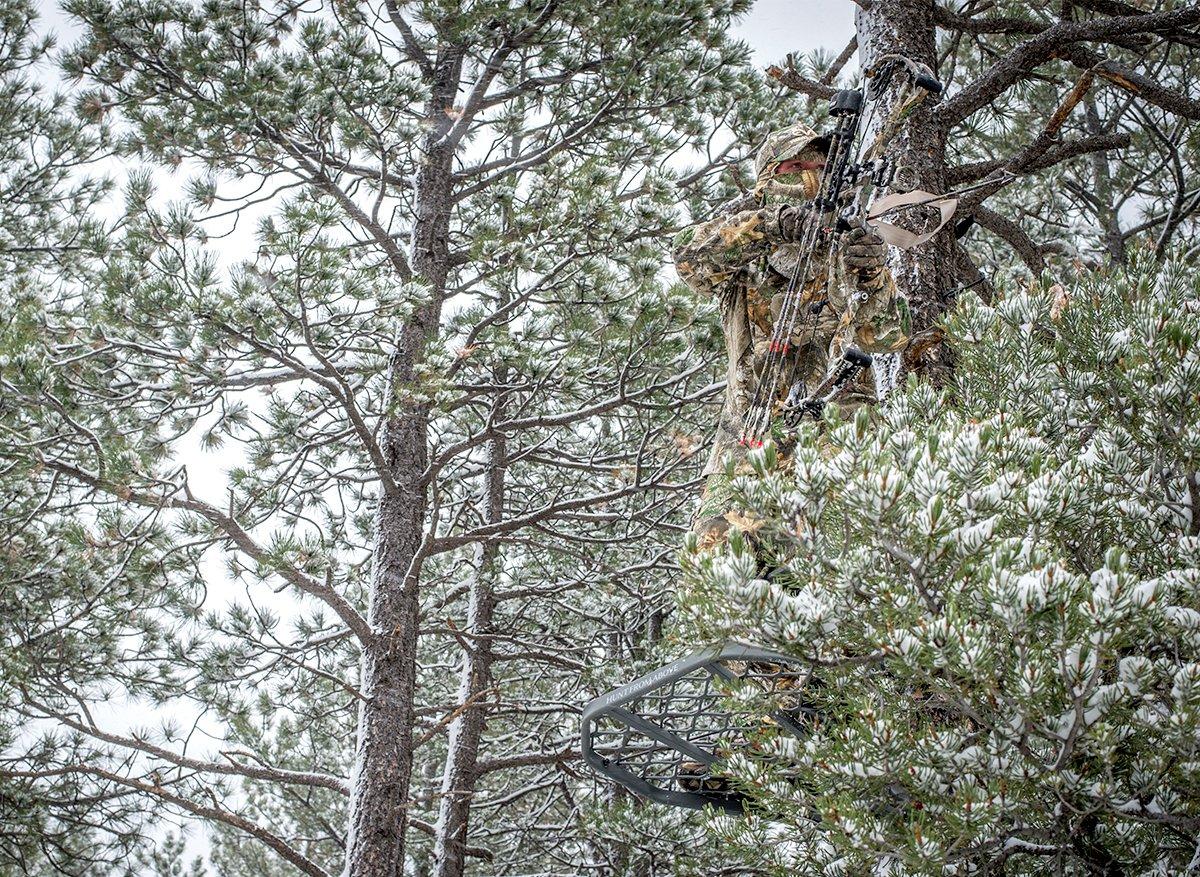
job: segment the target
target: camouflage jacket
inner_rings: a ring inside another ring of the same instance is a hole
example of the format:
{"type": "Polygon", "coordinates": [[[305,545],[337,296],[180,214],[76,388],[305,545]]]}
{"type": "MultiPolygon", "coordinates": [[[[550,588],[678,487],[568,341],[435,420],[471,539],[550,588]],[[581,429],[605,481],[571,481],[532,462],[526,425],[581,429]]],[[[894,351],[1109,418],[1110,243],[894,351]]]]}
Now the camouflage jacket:
{"type": "MultiPolygon", "coordinates": [[[[714,444],[704,474],[720,472],[727,453],[743,459],[746,451],[739,443],[744,416],[753,398],[789,277],[783,274],[794,261],[798,245],[781,242],[778,220],[779,207],[759,207],[751,195],[725,206],[715,218],[682,231],[675,242],[674,259],[679,276],[696,292],[715,296],[720,303],[728,365],[725,399],[714,444]]],[[[890,273],[885,269],[870,277],[860,277],[836,259],[830,264],[827,250],[813,255],[809,276],[803,279],[802,308],[777,403],[785,399],[794,381],[804,381],[807,389],[815,387],[825,376],[830,357],[839,357],[847,345],[871,353],[894,352],[906,344],[906,313],[890,273]]],[[[843,395],[842,406],[853,406],[875,400],[874,377],[868,372],[843,395]]]]}

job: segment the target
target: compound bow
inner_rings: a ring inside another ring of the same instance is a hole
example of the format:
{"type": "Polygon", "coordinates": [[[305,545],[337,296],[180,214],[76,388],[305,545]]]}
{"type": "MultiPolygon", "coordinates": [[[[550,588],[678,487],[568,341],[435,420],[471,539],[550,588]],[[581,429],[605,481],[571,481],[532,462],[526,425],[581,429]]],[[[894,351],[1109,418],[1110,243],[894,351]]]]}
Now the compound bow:
{"type": "MultiPolygon", "coordinates": [[[[911,188],[871,201],[877,190],[897,185],[897,167],[886,150],[907,116],[929,95],[941,93],[942,87],[928,68],[900,55],[886,55],[866,71],[863,87],[836,91],[830,101],[830,113],[836,124],[829,137],[828,155],[818,191],[801,234],[797,256],[773,330],[758,387],[744,418],[742,444],[759,446],[777,412],[777,401],[784,384],[793,338],[811,322],[810,334],[815,331],[819,310],[806,306],[804,293],[808,278],[823,269],[827,284],[833,283],[840,235],[855,228],[869,229],[893,245],[907,250],[928,240],[950,220],[958,200],[911,188]],[[882,220],[904,206],[936,203],[942,215],[934,229],[919,235],[882,220]],[[889,113],[869,146],[863,148],[863,133],[888,86],[902,72],[909,74],[889,113]],[[864,105],[871,106],[864,126],[864,105]]],[[[803,396],[803,385],[794,385],[782,409],[787,423],[792,426],[805,416],[816,416],[871,364],[871,356],[843,344],[844,353],[815,391],[803,396]]],[[[840,332],[849,330],[857,308],[868,295],[859,291],[851,295],[839,320],[840,332]]]]}

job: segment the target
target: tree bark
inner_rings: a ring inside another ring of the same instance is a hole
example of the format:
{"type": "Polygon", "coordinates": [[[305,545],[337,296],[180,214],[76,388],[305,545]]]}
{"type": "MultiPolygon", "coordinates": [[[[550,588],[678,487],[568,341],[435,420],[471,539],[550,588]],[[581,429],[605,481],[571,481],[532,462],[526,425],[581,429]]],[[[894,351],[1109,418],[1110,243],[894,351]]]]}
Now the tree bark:
{"type": "Polygon", "coordinates": [[[434,66],[426,116],[429,128],[424,140],[424,161],[416,175],[410,261],[414,277],[426,285],[428,298],[400,332],[388,368],[389,393],[380,442],[395,488],[381,490],[377,509],[368,619],[373,637],[363,654],[358,738],[353,772],[345,876],[350,877],[403,877],[405,835],[413,755],[414,706],[419,609],[419,570],[412,564],[422,543],[428,498],[423,478],[428,462],[429,406],[416,391],[416,367],[438,328],[441,302],[448,275],[453,146],[439,143],[448,128],[461,73],[461,53],[443,53],[434,66]]]}
{"type": "MultiPolygon", "coordinates": [[[[1105,247],[1112,259],[1123,265],[1127,260],[1127,253],[1117,211],[1114,206],[1113,186],[1108,153],[1104,151],[1097,151],[1090,154],[1095,184],[1094,193],[1097,218],[1102,230],[1105,247]]],[[[1094,97],[1089,94],[1085,98],[1086,118],[1089,134],[1095,136],[1105,133],[1096,105],[1094,97]]]]}
{"type": "MultiPolygon", "coordinates": [[[[482,541],[476,544],[474,571],[468,596],[466,632],[469,636],[465,645],[460,675],[459,701],[463,711],[452,721],[448,735],[448,750],[444,769],[434,850],[434,877],[461,877],[464,873],[470,814],[477,781],[479,748],[486,722],[493,656],[492,635],[495,631],[494,617],[497,604],[494,585],[499,547],[498,541],[482,541]]],[[[507,466],[507,442],[503,433],[499,433],[486,444],[486,462],[482,488],[482,517],[485,524],[498,524],[504,519],[507,466]]],[[[496,386],[504,387],[510,379],[509,369],[502,362],[493,368],[492,378],[496,386]]],[[[493,405],[489,418],[492,422],[506,420],[505,396],[501,394],[493,405]]],[[[503,309],[509,298],[502,292],[497,308],[503,309]]]]}
{"type": "MultiPolygon", "coordinates": [[[[494,616],[496,605],[494,587],[498,542],[478,542],[475,557],[475,571],[468,598],[467,644],[460,673],[460,702],[465,706],[450,726],[447,758],[444,771],[434,854],[434,877],[463,877],[470,813],[477,780],[479,747],[486,722],[493,655],[490,634],[495,633],[494,616]]],[[[488,524],[503,520],[507,446],[502,435],[488,442],[484,491],[484,516],[488,524]]],[[[497,369],[497,381],[501,386],[507,379],[506,370],[497,369]]]]}
{"type": "MultiPolygon", "coordinates": [[[[936,70],[934,3],[930,0],[889,0],[859,5],[856,13],[856,27],[861,63],[865,69],[885,54],[900,54],[936,70]]],[[[891,250],[890,263],[899,291],[905,296],[913,313],[914,332],[930,327],[946,309],[954,286],[952,223],[926,244],[907,250],[891,250]]],[[[934,193],[946,191],[946,132],[937,115],[937,99],[931,96],[907,119],[887,150],[898,166],[912,169],[918,187],[934,193]]],[[[879,125],[887,116],[898,94],[898,81],[882,97],[872,116],[871,128],[865,132],[867,143],[874,136],[879,125]]]]}

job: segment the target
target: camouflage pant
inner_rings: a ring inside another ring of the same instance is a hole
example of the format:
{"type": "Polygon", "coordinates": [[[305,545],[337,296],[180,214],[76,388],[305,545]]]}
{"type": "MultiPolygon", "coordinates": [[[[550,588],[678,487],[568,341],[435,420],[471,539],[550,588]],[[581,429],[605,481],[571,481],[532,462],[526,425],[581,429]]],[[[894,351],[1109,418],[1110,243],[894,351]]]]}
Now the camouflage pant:
{"type": "MultiPolygon", "coordinates": [[[[698,535],[701,549],[714,547],[724,542],[731,524],[727,518],[728,513],[739,511],[734,498],[733,478],[723,471],[708,475],[700,499],[700,503],[693,517],[691,530],[698,535]]],[[[875,395],[864,385],[859,392],[853,392],[859,387],[852,387],[851,392],[838,399],[837,406],[838,419],[842,421],[852,421],[859,410],[865,408],[874,419],[875,395]]],[[[783,428],[778,419],[772,426],[772,438],[779,452],[783,466],[788,466],[795,443],[795,433],[783,428]]],[[[734,455],[737,475],[751,472],[743,453],[741,457],[734,455]]],[[[873,376],[868,371],[865,378],[873,380],[873,376]]],[[[818,428],[825,429],[823,424],[818,428]]]]}
{"type": "Polygon", "coordinates": [[[708,549],[724,542],[730,526],[725,514],[734,509],[732,478],[723,472],[709,475],[701,496],[700,504],[694,516],[691,529],[698,535],[701,549],[708,549]]]}

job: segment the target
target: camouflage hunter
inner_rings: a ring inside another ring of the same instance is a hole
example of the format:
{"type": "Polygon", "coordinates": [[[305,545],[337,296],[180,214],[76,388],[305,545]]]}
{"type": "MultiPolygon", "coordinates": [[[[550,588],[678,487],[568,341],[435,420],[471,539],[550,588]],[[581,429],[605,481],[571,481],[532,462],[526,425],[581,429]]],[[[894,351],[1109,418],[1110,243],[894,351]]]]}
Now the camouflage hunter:
{"type": "MultiPolygon", "coordinates": [[[[723,518],[730,509],[730,488],[723,461],[732,455],[736,471],[743,469],[747,450],[740,442],[745,414],[754,397],[784,293],[799,258],[802,212],[796,209],[817,195],[827,140],[805,125],[795,124],[770,134],[757,156],[755,191],[722,207],[717,216],[683,231],[675,241],[674,260],[679,275],[695,292],[715,296],[720,304],[728,360],[727,389],[712,451],[703,473],[708,478],[695,526],[703,540],[718,541],[727,527],[723,518]]],[[[777,401],[783,401],[797,381],[812,389],[825,377],[830,359],[839,357],[849,345],[872,354],[899,351],[907,341],[906,311],[884,262],[885,247],[881,239],[860,230],[843,236],[836,260],[828,260],[828,248],[815,252],[803,283],[801,324],[791,339],[787,376],[777,401]]],[[[875,401],[874,375],[867,370],[847,389],[839,403],[844,410],[875,401]]]]}

